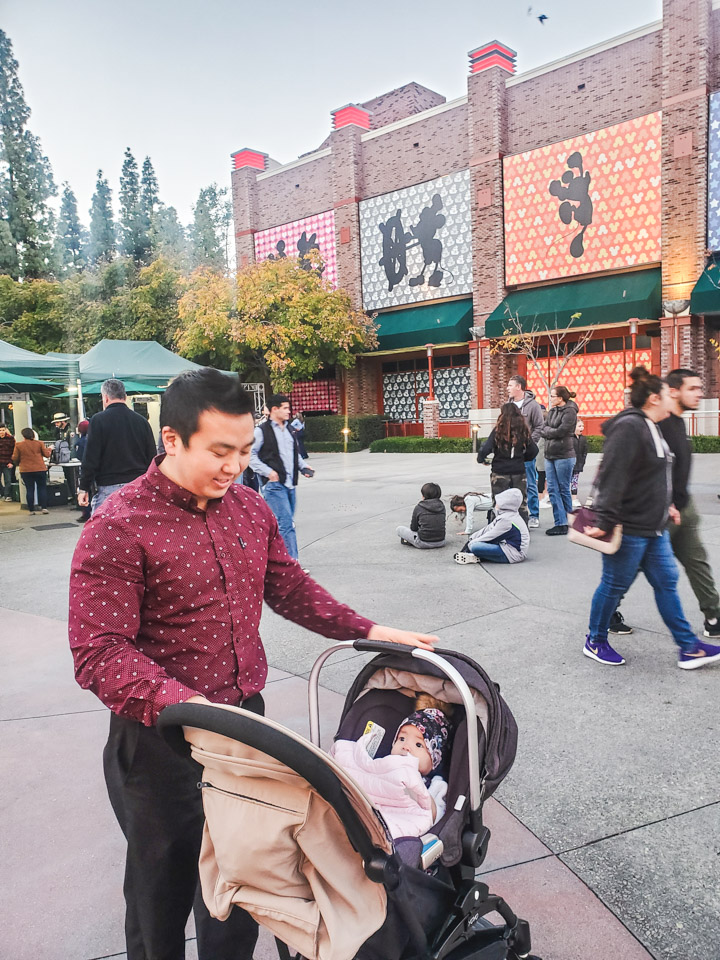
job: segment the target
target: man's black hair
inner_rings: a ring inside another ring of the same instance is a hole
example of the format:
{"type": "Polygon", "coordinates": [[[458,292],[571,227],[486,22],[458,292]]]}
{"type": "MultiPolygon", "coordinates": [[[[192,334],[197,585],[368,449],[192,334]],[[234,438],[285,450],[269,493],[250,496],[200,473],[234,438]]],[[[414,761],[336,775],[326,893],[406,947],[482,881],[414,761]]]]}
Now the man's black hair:
{"type": "Polygon", "coordinates": [[[437,499],[441,498],[441,489],[439,485],[433,482],[426,482],[421,488],[421,494],[424,500],[437,499]]]}
{"type": "Polygon", "coordinates": [[[685,368],[677,368],[670,371],[666,376],[665,380],[669,387],[673,389],[680,389],[687,378],[699,378],[700,375],[695,371],[685,368]]]}
{"type": "Polygon", "coordinates": [[[270,396],[270,397],[267,401],[267,406],[270,411],[274,408],[280,407],[284,403],[290,403],[290,397],[282,393],[278,393],[270,396]]]}
{"type": "Polygon", "coordinates": [[[509,377],[509,380],[513,380],[517,382],[520,387],[524,390],[528,389],[527,388],[527,383],[526,378],[519,374],[514,374],[509,377]]]}
{"type": "Polygon", "coordinates": [[[167,426],[177,432],[186,448],[192,435],[197,431],[199,418],[204,411],[213,410],[232,415],[253,414],[253,403],[251,395],[243,388],[239,377],[226,375],[213,368],[206,367],[196,370],[183,372],[170,383],[162,397],[160,420],[161,428],[167,426]]]}

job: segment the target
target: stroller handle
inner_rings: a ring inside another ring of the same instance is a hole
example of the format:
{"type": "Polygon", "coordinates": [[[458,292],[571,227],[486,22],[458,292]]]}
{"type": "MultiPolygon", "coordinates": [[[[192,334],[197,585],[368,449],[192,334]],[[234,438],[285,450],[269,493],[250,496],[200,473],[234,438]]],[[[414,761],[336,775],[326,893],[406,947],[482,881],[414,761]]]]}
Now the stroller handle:
{"type": "Polygon", "coordinates": [[[319,680],[319,675],[326,661],[335,653],[342,650],[353,649],[364,652],[400,654],[429,662],[442,672],[452,681],[460,696],[465,710],[467,723],[470,801],[472,811],[480,811],[482,804],[482,787],[480,771],[477,719],[473,697],[470,688],[460,673],[437,652],[411,646],[383,641],[359,640],[339,642],[326,650],[315,661],[308,680],[308,695],[310,739],[315,746],[320,747],[319,680]]]}

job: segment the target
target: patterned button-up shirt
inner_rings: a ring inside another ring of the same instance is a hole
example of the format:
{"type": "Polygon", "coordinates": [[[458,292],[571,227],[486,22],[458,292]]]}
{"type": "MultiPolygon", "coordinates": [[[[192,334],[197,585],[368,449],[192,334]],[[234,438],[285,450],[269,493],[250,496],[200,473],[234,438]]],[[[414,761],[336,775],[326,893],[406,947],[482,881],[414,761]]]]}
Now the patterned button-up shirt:
{"type": "Polygon", "coordinates": [[[70,586],[69,636],[78,683],[91,690],[113,711],[152,726],[163,707],[199,694],[214,702],[236,704],[264,687],[268,669],[259,630],[263,599],[281,616],[334,640],[365,637],[373,624],[333,598],[307,575],[287,553],[274,516],[258,493],[234,483],[221,499],[210,500],[205,511],[198,509],[193,495],[164,476],[158,468],[159,457],[144,475],[118,491],[84,528],[73,557],[70,586]]]}

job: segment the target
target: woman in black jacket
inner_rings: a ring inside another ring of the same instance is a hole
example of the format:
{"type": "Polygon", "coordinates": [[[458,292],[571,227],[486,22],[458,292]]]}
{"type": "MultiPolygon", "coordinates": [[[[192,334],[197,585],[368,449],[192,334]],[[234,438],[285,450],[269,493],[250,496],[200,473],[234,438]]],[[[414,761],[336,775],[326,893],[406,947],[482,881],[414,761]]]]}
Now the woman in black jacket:
{"type": "Polygon", "coordinates": [[[493,455],[491,471],[491,491],[494,499],[498,493],[511,488],[517,488],[522,492],[523,498],[522,505],[518,511],[527,524],[528,520],[527,499],[527,485],[525,463],[534,460],[538,452],[537,444],[532,440],[527,422],[514,401],[503,405],[495,427],[477,454],[478,463],[484,463],[489,455],[493,455]]]}
{"type": "Polygon", "coordinates": [[[577,419],[578,408],[572,399],[577,395],[559,383],[550,388],[550,407],[545,425],[541,429],[541,435],[545,440],[545,453],[547,485],[554,516],[554,526],[545,531],[548,536],[567,535],[567,513],[572,512],[572,499],[570,487],[575,460],[574,438],[577,419]]]}
{"type": "Polygon", "coordinates": [[[621,546],[615,554],[603,554],[602,579],[592,599],[589,628],[583,653],[600,664],[621,665],[626,661],[607,643],[610,620],[620,600],[641,570],[653,588],[658,609],[679,648],[678,667],[692,669],[720,660],[720,647],[700,642],[685,617],[677,590],[678,570],[667,530],[668,519],[675,523],[680,522],[680,514],[672,503],[672,455],[656,425],[672,412],[668,386],[641,366],[632,370],[631,405],[602,426],[605,439],[602,463],[598,474],[593,509],[597,517],[597,526],[584,528],[587,535],[600,538],[619,524],[623,525],[621,546]]]}

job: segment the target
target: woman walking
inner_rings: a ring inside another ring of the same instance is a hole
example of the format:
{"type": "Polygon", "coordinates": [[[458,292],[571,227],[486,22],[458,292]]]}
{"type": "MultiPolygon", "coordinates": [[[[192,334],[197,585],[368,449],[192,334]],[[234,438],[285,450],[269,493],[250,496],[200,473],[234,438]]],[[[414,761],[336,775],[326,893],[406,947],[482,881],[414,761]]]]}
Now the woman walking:
{"type": "Polygon", "coordinates": [[[47,504],[47,468],[43,457],[49,458],[52,454],[52,450],[44,445],[41,441],[34,439],[33,430],[28,427],[20,431],[23,439],[16,444],[13,456],[13,462],[19,467],[19,471],[27,492],[27,503],[30,517],[35,515],[37,504],[44,515],[48,513],[47,504]]]}
{"type": "Polygon", "coordinates": [[[597,517],[597,526],[584,528],[587,535],[599,538],[619,524],[624,525],[621,546],[615,554],[603,554],[602,579],[592,599],[589,628],[583,652],[585,656],[605,665],[622,665],[626,660],[608,643],[608,631],[612,614],[640,571],[644,573],[654,591],[658,609],[679,648],[678,667],[685,669],[694,669],[720,660],[720,647],[700,641],[685,618],[677,590],[678,572],[667,529],[668,519],[677,524],[681,516],[672,503],[672,456],[656,424],[670,415],[672,402],[667,384],[641,366],[632,370],[631,405],[602,426],[606,438],[602,462],[597,478],[593,509],[597,517]]]}
{"type": "Polygon", "coordinates": [[[572,398],[577,395],[559,383],[551,387],[550,400],[550,407],[545,425],[541,428],[541,435],[545,440],[545,455],[547,486],[554,516],[554,526],[545,531],[547,536],[567,535],[567,513],[572,512],[572,499],[570,487],[575,460],[574,438],[578,412],[578,408],[572,398]]]}
{"type": "Polygon", "coordinates": [[[478,463],[484,463],[489,454],[493,455],[491,470],[491,491],[494,499],[503,491],[514,488],[522,492],[522,504],[518,511],[527,525],[528,520],[527,497],[527,484],[525,463],[534,460],[538,452],[537,444],[532,440],[529,427],[524,417],[514,402],[508,402],[502,406],[500,415],[495,426],[477,455],[478,463]]]}

